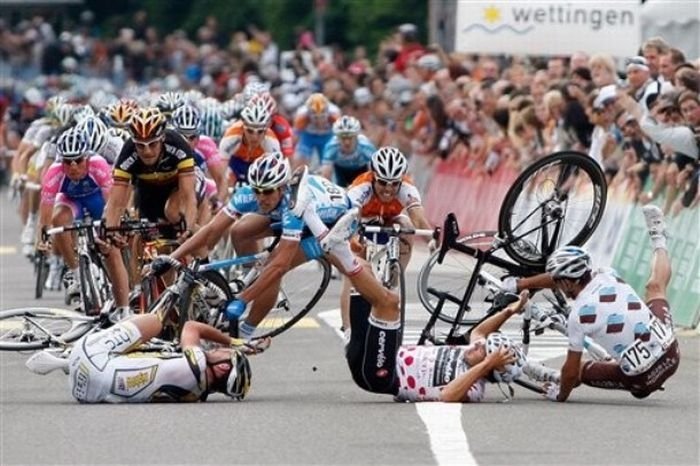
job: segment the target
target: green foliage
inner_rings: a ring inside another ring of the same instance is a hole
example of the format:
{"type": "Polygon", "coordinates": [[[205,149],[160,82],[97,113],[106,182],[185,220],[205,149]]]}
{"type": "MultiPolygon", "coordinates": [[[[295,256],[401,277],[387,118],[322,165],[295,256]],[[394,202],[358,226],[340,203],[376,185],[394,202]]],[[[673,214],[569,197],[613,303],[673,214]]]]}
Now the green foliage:
{"type": "MultiPolygon", "coordinates": [[[[207,16],[215,16],[227,40],[234,31],[244,30],[252,23],[269,30],[282,49],[294,48],[297,31],[305,29],[314,30],[314,0],[115,0],[111,1],[97,0],[85,0],[85,7],[93,10],[104,28],[111,32],[130,23],[134,13],[140,9],[148,11],[149,23],[155,25],[162,34],[181,28],[186,30],[192,38],[207,16]]],[[[388,35],[401,23],[410,22],[417,24],[423,36],[426,37],[428,0],[327,0],[327,9],[325,15],[325,36],[327,44],[337,44],[346,50],[358,45],[366,45],[371,51],[375,51],[380,41],[388,35]]]]}

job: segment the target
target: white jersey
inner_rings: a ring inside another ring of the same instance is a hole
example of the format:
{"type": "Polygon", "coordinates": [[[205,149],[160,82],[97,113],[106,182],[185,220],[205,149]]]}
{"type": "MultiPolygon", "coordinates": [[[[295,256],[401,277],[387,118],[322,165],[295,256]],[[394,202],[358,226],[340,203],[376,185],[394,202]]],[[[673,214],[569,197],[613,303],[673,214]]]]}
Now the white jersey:
{"type": "MultiPolygon", "coordinates": [[[[400,347],[396,359],[396,372],[399,377],[400,386],[398,394],[395,399],[399,401],[440,401],[442,389],[450,382],[468,371],[469,367],[464,359],[466,346],[425,346],[411,345],[400,347]]],[[[476,402],[481,401],[484,396],[486,380],[481,378],[469,390],[463,401],[476,402]]]]}
{"type": "Polygon", "coordinates": [[[629,375],[643,372],[658,359],[669,344],[669,338],[673,338],[673,329],[667,328],[657,319],[631,286],[626,283],[611,269],[600,269],[574,301],[568,322],[569,349],[581,353],[584,348],[584,337],[588,337],[603,347],[609,355],[619,362],[623,371],[629,375]],[[630,363],[629,349],[636,345],[640,354],[649,352],[649,357],[643,357],[644,361],[637,361],[634,354],[630,363]]]}
{"type": "Polygon", "coordinates": [[[51,124],[51,119],[44,117],[33,121],[28,128],[22,138],[22,142],[29,143],[38,148],[39,148],[55,134],[58,130],[58,128],[51,124]]]}
{"type": "Polygon", "coordinates": [[[69,361],[71,390],[74,397],[81,402],[92,403],[107,402],[112,403],[162,401],[197,401],[205,398],[207,391],[205,353],[199,348],[188,348],[182,353],[156,352],[127,352],[140,340],[140,333],[134,324],[127,321],[101,332],[89,335],[78,342],[71,353],[69,361]]]}
{"type": "Polygon", "coordinates": [[[102,156],[110,165],[114,165],[114,163],[119,155],[124,144],[124,142],[121,138],[114,136],[106,136],[104,145],[96,153],[102,156]]]}

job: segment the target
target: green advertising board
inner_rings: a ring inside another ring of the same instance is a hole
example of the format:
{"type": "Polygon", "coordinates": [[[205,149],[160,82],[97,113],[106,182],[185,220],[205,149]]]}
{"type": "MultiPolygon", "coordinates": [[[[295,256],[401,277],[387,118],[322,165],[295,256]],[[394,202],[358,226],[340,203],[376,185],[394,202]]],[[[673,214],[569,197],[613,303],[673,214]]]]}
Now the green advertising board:
{"type": "MultiPolygon", "coordinates": [[[[667,293],[675,324],[680,327],[696,327],[700,318],[700,209],[696,207],[692,210],[684,209],[678,216],[666,218],[669,233],[668,248],[672,266],[672,278],[667,293]]],[[[612,265],[628,283],[642,294],[650,272],[652,252],[643,214],[639,205],[633,205],[630,210],[630,216],[627,220],[621,239],[618,244],[612,265]]]]}

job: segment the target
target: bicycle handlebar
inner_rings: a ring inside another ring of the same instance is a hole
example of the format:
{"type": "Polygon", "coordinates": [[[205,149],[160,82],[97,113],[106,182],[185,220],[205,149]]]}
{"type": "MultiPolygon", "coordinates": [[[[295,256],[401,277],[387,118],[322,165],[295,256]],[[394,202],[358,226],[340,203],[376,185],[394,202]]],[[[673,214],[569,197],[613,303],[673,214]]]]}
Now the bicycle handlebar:
{"type": "Polygon", "coordinates": [[[58,227],[53,227],[45,230],[45,235],[49,236],[66,232],[71,231],[77,231],[95,227],[99,227],[101,224],[101,220],[95,220],[91,222],[77,222],[71,225],[62,226],[58,227]]]}
{"type": "Polygon", "coordinates": [[[392,226],[361,225],[359,228],[360,232],[371,233],[384,233],[392,236],[396,236],[404,234],[423,236],[430,236],[434,239],[439,239],[440,230],[439,226],[434,229],[417,229],[410,227],[405,227],[395,224],[392,226]]]}

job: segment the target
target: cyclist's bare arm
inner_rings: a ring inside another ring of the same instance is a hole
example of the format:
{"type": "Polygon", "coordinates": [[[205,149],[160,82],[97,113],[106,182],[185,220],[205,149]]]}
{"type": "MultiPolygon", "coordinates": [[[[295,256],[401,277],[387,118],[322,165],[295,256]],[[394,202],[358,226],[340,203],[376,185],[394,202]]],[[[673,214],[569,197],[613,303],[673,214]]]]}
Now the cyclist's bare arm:
{"type": "Polygon", "coordinates": [[[181,336],[181,346],[183,349],[189,347],[196,347],[201,346],[200,340],[205,340],[223,345],[231,345],[231,337],[223,333],[211,326],[202,322],[188,321],[184,324],[181,336]]]}
{"type": "Polygon", "coordinates": [[[222,237],[228,228],[235,220],[221,210],[217,214],[212,220],[199,230],[172,253],[171,257],[177,260],[181,260],[192,254],[195,251],[203,247],[209,247],[209,245],[214,244],[222,237]]]}
{"type": "Polygon", "coordinates": [[[195,189],[196,177],[194,172],[180,173],[178,176],[178,191],[180,192],[182,205],[180,206],[184,211],[186,224],[188,229],[193,229],[195,225],[197,216],[197,202],[195,189]]]}
{"type": "Polygon", "coordinates": [[[471,341],[474,341],[480,338],[486,338],[491,333],[498,331],[503,324],[512,316],[522,311],[529,298],[529,292],[524,291],[520,293],[519,300],[509,305],[500,312],[497,312],[482,322],[473,329],[471,333],[471,341]]]}
{"type": "Polygon", "coordinates": [[[578,352],[569,350],[565,361],[561,370],[561,379],[558,401],[566,401],[572,390],[580,384],[581,362],[582,352],[578,352]]]}
{"type": "Polygon", "coordinates": [[[447,384],[442,391],[440,396],[442,402],[464,402],[468,401],[468,394],[470,390],[479,379],[484,378],[489,375],[492,370],[507,363],[512,361],[514,357],[507,348],[503,348],[490,354],[482,361],[469,369],[465,372],[447,384]]]}
{"type": "Polygon", "coordinates": [[[249,303],[258,297],[263,291],[267,289],[284,275],[291,267],[292,262],[298,251],[299,247],[299,242],[290,240],[282,239],[279,243],[269,261],[265,266],[257,280],[252,285],[242,292],[240,296],[244,301],[249,303]]]}
{"type": "Polygon", "coordinates": [[[431,229],[432,227],[426,218],[424,209],[421,205],[417,205],[407,210],[408,215],[413,225],[417,229],[431,229]]]}
{"type": "Polygon", "coordinates": [[[115,181],[110,193],[109,199],[104,210],[104,214],[105,222],[107,227],[113,227],[118,226],[121,216],[125,212],[130,193],[130,186],[128,182],[120,181],[115,181]]]}
{"type": "Polygon", "coordinates": [[[555,285],[553,280],[550,274],[546,273],[542,273],[530,277],[520,278],[517,281],[517,291],[519,292],[523,290],[536,289],[553,289],[555,285]]]}
{"type": "Polygon", "coordinates": [[[226,176],[226,166],[224,163],[220,163],[213,166],[208,167],[209,172],[217,187],[217,196],[220,202],[224,204],[228,201],[228,182],[226,176]]]}

